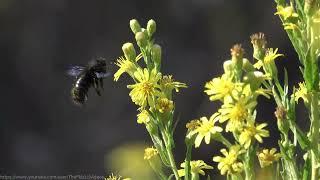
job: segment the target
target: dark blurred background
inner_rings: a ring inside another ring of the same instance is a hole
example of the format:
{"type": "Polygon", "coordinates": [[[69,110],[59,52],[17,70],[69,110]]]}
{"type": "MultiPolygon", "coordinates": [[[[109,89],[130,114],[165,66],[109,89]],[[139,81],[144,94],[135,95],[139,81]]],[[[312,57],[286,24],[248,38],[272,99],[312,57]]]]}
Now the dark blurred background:
{"type": "MultiPolygon", "coordinates": [[[[131,82],[124,75],[117,84],[110,77],[105,80],[105,89],[102,97],[98,97],[91,89],[87,104],[81,108],[74,105],[70,99],[70,90],[74,79],[67,76],[65,70],[71,64],[85,64],[91,59],[98,56],[104,57],[112,62],[122,54],[121,47],[123,43],[135,40],[128,25],[130,19],[135,18],[144,26],[151,17],[157,22],[156,42],[163,46],[163,72],[173,74],[176,79],[189,85],[189,89],[184,89],[176,96],[177,114],[180,120],[175,134],[176,144],[175,154],[179,165],[183,160],[185,151],[184,140],[186,122],[195,118],[211,115],[221,104],[209,102],[208,98],[203,92],[205,82],[221,74],[223,61],[229,58],[230,47],[236,43],[241,43],[246,50],[246,57],[252,59],[252,49],[249,37],[253,33],[262,31],[266,34],[269,47],[278,47],[285,57],[278,61],[280,77],[283,77],[282,68],[287,66],[291,84],[296,84],[299,80],[299,71],[296,55],[282,27],[278,17],[274,16],[275,5],[273,1],[239,0],[163,0],[159,1],[135,0],[86,0],[0,0],[0,41],[1,77],[0,90],[1,94],[0,109],[0,174],[13,175],[51,175],[86,174],[107,175],[113,171],[105,164],[106,157],[113,149],[124,144],[139,143],[150,145],[150,140],[143,126],[136,124],[136,106],[131,102],[126,85],[131,82]]],[[[258,121],[267,121],[271,130],[271,137],[265,140],[264,147],[277,146],[278,131],[276,129],[276,121],[273,115],[275,106],[271,99],[259,98],[258,121]]],[[[192,159],[204,159],[209,164],[215,166],[213,173],[218,173],[216,164],[212,162],[212,156],[217,155],[221,145],[215,142],[209,145],[204,145],[195,151],[192,159]]]]}

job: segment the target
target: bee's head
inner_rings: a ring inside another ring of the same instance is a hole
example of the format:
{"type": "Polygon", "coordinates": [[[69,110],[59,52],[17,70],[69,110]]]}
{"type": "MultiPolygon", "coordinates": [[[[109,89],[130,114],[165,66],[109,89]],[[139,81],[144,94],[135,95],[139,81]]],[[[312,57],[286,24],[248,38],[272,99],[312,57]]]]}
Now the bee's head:
{"type": "Polygon", "coordinates": [[[102,57],[99,57],[95,59],[90,61],[88,65],[89,69],[93,69],[95,72],[104,73],[106,72],[106,59],[102,57]]]}

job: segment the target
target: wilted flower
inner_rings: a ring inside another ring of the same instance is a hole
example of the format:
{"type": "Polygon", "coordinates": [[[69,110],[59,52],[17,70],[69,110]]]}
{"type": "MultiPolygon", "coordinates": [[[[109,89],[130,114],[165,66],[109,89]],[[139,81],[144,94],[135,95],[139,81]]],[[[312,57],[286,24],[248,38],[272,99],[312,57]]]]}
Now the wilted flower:
{"type": "Polygon", "coordinates": [[[152,147],[148,148],[146,148],[144,152],[144,158],[145,160],[149,160],[155,156],[159,155],[158,154],[158,153],[157,149],[156,149],[152,147]]]}
{"type": "Polygon", "coordinates": [[[158,98],[156,106],[156,108],[159,112],[164,113],[172,111],[174,107],[173,103],[174,102],[166,98],[158,98]]]}
{"type": "Polygon", "coordinates": [[[144,123],[145,124],[149,122],[150,120],[150,116],[148,112],[146,111],[148,110],[142,110],[137,116],[137,122],[140,124],[144,123]]]}
{"type": "Polygon", "coordinates": [[[185,88],[188,86],[184,83],[183,83],[175,81],[174,80],[172,77],[172,75],[164,75],[160,81],[159,83],[162,91],[166,92],[170,92],[171,94],[171,92],[174,88],[176,92],[179,92],[179,88],[185,88]]]}
{"type": "Polygon", "coordinates": [[[262,168],[266,167],[270,165],[274,162],[278,161],[281,156],[281,154],[280,153],[276,153],[276,149],[274,148],[270,149],[272,150],[264,149],[260,154],[259,152],[258,157],[260,164],[260,165],[262,168]]]}

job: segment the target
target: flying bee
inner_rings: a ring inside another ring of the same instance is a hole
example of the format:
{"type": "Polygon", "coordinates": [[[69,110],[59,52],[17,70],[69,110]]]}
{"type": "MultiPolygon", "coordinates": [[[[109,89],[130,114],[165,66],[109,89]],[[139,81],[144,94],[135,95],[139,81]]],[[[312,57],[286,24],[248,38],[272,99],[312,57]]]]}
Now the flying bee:
{"type": "Polygon", "coordinates": [[[106,64],[106,60],[102,58],[98,58],[89,62],[87,66],[72,66],[72,67],[68,69],[67,74],[71,76],[75,77],[75,82],[71,90],[71,95],[73,102],[77,105],[83,105],[86,101],[88,97],[88,92],[90,88],[90,87],[94,87],[95,90],[98,95],[101,96],[101,91],[103,88],[103,79],[111,74],[107,72],[106,64]]]}

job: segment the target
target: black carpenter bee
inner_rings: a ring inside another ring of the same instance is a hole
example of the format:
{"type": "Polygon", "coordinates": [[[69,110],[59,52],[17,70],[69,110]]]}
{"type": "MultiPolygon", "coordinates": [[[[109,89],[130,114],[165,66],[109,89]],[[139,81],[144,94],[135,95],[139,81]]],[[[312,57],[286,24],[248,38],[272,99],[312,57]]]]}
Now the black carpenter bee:
{"type": "Polygon", "coordinates": [[[101,91],[99,91],[103,89],[103,78],[104,78],[110,75],[110,74],[107,70],[106,64],[106,60],[102,58],[97,58],[97,59],[90,61],[87,66],[74,66],[70,67],[67,72],[67,74],[76,78],[72,88],[71,91],[71,96],[74,103],[78,105],[82,105],[86,102],[88,95],[88,91],[90,87],[94,87],[95,90],[98,95],[101,96],[101,91]]]}

